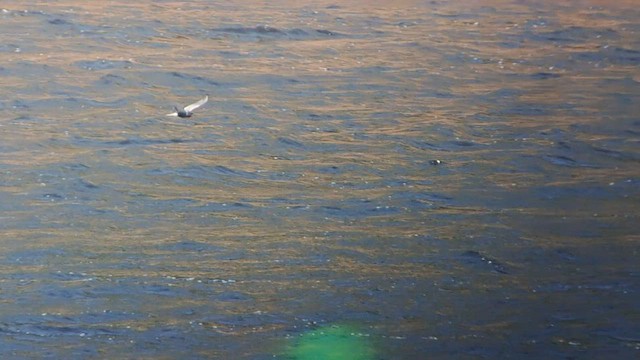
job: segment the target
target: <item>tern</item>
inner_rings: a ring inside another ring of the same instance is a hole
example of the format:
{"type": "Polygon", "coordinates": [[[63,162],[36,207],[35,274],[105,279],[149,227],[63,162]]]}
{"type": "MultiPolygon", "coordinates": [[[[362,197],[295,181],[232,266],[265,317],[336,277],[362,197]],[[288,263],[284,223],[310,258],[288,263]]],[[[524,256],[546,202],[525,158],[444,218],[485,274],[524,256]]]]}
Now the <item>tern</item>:
{"type": "Polygon", "coordinates": [[[208,101],[208,96],[204,96],[206,97],[194,103],[184,107],[181,111],[178,107],[174,106],[175,112],[168,114],[165,115],[168,116],[175,116],[183,118],[190,117],[193,115],[193,111],[203,105],[208,101]]]}

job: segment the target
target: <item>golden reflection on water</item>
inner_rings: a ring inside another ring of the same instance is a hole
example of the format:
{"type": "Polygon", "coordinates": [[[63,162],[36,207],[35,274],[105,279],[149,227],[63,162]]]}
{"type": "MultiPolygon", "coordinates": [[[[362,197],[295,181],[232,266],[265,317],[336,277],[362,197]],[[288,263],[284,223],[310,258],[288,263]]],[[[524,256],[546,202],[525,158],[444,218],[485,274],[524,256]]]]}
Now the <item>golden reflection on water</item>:
{"type": "MultiPolygon", "coordinates": [[[[380,346],[382,358],[412,358],[432,350],[435,356],[468,355],[468,348],[481,347],[487,357],[502,354],[503,340],[515,337],[511,344],[554,342],[554,354],[574,354],[560,345],[571,332],[562,324],[549,336],[530,330],[548,328],[549,319],[566,318],[561,298],[565,299],[588,334],[600,320],[583,301],[585,288],[605,292],[595,303],[603,308],[613,296],[622,310],[602,310],[603,316],[617,318],[635,303],[622,295],[636,289],[606,273],[599,284],[600,267],[627,276],[637,238],[632,231],[638,208],[637,176],[638,40],[631,2],[557,2],[550,4],[502,1],[452,2],[226,2],[59,2],[13,4],[0,14],[1,127],[0,161],[3,259],[0,302],[7,307],[0,328],[8,337],[6,355],[37,356],[30,346],[35,341],[51,343],[53,355],[173,357],[189,347],[193,355],[254,358],[278,353],[282,341],[318,324],[353,322],[366,329],[380,346]],[[190,119],[164,118],[174,104],[185,104],[207,93],[212,100],[190,119]],[[555,305],[544,313],[538,291],[555,305]],[[602,247],[613,248],[607,257],[600,256],[602,247]]],[[[581,339],[585,351],[612,344],[581,339]]],[[[633,327],[621,321],[616,331],[625,334],[633,327]]]]}

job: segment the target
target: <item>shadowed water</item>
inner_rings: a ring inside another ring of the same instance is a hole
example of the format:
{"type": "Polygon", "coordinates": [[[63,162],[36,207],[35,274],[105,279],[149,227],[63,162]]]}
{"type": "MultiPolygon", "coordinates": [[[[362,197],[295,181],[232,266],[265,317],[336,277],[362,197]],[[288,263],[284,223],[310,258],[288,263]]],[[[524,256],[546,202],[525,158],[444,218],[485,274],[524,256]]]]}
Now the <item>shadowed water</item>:
{"type": "Polygon", "coordinates": [[[634,358],[640,353],[640,270],[638,265],[640,178],[640,12],[634,2],[564,1],[464,1],[226,2],[208,1],[86,2],[61,0],[52,2],[23,1],[0,9],[0,246],[0,358],[268,359],[305,358],[300,351],[331,345],[323,331],[340,340],[340,349],[363,349],[352,358],[401,359],[500,358],[634,358]],[[206,95],[211,99],[188,120],[163,116],[177,106],[191,103],[206,95]]]}

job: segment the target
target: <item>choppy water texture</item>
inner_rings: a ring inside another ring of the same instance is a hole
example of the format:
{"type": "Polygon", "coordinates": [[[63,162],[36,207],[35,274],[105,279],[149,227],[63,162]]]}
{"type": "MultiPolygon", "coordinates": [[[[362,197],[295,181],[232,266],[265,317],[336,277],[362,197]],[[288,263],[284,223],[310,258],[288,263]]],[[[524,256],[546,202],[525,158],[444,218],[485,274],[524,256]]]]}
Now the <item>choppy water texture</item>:
{"type": "Polygon", "coordinates": [[[339,334],[367,347],[353,358],[400,359],[501,358],[631,358],[640,355],[640,270],[638,266],[640,179],[640,12],[635,2],[559,1],[320,1],[87,2],[83,1],[17,2],[0,11],[0,247],[0,354],[2,358],[262,359],[303,357],[296,345],[319,329],[352,329],[339,334]],[[211,100],[190,119],[167,118],[174,105],[192,103],[207,93],[211,100]]]}

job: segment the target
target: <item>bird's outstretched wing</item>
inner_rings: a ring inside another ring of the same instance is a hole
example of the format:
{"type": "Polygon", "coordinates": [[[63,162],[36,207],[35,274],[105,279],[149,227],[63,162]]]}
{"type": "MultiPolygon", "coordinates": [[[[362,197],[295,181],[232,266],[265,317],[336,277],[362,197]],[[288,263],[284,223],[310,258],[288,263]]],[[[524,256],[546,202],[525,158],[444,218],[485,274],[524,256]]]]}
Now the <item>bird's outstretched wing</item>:
{"type": "Polygon", "coordinates": [[[172,116],[177,117],[178,115],[178,113],[176,112],[172,112],[174,113],[166,114],[166,116],[172,116]]]}
{"type": "Polygon", "coordinates": [[[208,100],[208,96],[204,96],[206,97],[196,102],[185,107],[184,110],[188,112],[191,112],[201,106],[205,104],[208,100]]]}

